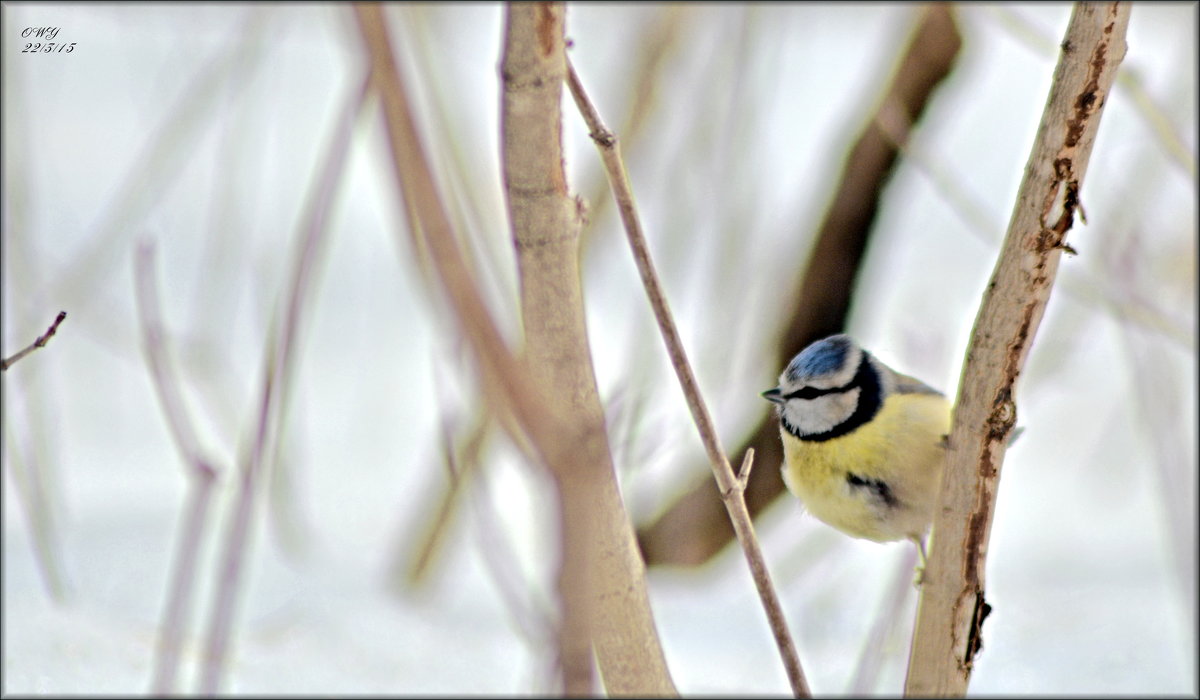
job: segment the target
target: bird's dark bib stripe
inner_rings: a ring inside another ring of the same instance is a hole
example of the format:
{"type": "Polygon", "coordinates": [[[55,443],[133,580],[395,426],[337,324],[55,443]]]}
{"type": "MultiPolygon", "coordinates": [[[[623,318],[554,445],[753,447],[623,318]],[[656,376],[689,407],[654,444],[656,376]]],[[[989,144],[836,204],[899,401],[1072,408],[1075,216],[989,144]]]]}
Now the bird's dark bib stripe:
{"type": "Polygon", "coordinates": [[[882,403],[880,380],[877,372],[869,362],[869,354],[863,350],[861,361],[854,377],[846,385],[825,389],[818,389],[811,387],[806,387],[782,396],[786,399],[813,399],[825,395],[849,392],[856,388],[861,390],[855,411],[845,420],[826,432],[811,434],[803,434],[784,418],[781,423],[787,431],[801,441],[822,442],[848,434],[871,420],[880,410],[882,403]]]}

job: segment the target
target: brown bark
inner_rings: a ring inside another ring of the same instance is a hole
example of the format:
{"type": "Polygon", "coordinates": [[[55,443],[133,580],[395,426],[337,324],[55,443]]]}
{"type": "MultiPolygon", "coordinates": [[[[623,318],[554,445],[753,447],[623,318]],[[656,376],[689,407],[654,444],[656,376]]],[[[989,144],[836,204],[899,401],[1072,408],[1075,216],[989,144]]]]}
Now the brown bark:
{"type": "Polygon", "coordinates": [[[508,8],[502,64],[502,146],[505,187],[519,267],[527,365],[560,416],[566,416],[580,431],[568,469],[554,471],[561,511],[563,557],[559,588],[565,612],[560,654],[568,695],[589,694],[592,647],[609,694],[675,694],[649,606],[644,567],[636,549],[633,528],[618,491],[588,341],[579,268],[579,237],[583,219],[576,201],[568,194],[563,166],[561,110],[563,83],[567,72],[564,39],[564,9],[561,3],[511,3],[508,8]]]}
{"type": "Polygon", "coordinates": [[[960,696],[966,693],[976,653],[982,648],[982,625],[991,608],[984,598],[986,557],[1002,462],[1017,419],[1015,387],[1046,308],[1069,230],[1079,209],[1079,196],[1106,99],[1126,50],[1125,37],[1131,6],[1127,3],[1076,3],[1039,129],[1028,161],[1003,247],[983,298],[968,348],[948,443],[947,460],[914,634],[905,693],[910,696],[960,696]]]}

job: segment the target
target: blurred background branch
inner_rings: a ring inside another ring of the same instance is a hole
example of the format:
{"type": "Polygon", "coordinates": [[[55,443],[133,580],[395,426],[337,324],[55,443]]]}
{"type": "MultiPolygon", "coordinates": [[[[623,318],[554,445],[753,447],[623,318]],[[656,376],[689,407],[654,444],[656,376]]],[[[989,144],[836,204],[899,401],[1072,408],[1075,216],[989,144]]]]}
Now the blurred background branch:
{"type": "MultiPolygon", "coordinates": [[[[790,358],[814,340],[844,330],[854,286],[884,190],[897,160],[899,149],[881,124],[884,114],[901,114],[908,128],[917,123],[937,86],[950,74],[961,45],[952,4],[933,4],[917,10],[915,29],[897,62],[891,81],[843,164],[840,182],[813,243],[806,266],[789,303],[779,305],[787,321],[771,366],[782,368],[790,358]]],[[[732,539],[733,533],[713,481],[704,478],[651,523],[639,529],[639,544],[649,565],[663,564],[693,566],[706,562],[732,539]]],[[[746,441],[733,452],[740,458],[749,449],[754,449],[762,465],[746,492],[746,502],[752,517],[762,511],[785,490],[777,465],[782,462],[782,449],[774,413],[764,405],[761,420],[746,441]]]]}

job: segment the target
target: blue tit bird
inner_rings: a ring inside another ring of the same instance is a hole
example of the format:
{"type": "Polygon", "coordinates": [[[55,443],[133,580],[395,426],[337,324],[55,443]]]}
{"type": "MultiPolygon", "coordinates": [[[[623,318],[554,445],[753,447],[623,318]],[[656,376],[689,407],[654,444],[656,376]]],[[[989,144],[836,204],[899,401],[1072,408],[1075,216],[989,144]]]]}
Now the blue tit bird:
{"type": "Polygon", "coordinates": [[[794,357],[780,376],[779,385],[761,394],[777,406],[785,458],[782,470],[785,484],[816,518],[851,536],[881,542],[909,539],[918,545],[922,570],[925,562],[925,535],[931,525],[940,486],[940,478],[952,408],[944,395],[917,379],[896,372],[857,345],[849,336],[840,334],[815,341],[794,357]]]}

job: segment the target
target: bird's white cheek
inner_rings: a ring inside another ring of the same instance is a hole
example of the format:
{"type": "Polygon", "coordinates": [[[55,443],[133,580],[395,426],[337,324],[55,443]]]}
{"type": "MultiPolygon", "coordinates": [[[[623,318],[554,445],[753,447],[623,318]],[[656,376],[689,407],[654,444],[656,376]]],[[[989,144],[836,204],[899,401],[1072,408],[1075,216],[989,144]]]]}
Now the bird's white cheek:
{"type": "Polygon", "coordinates": [[[786,420],[806,435],[818,434],[830,431],[848,419],[854,412],[857,406],[860,389],[856,388],[845,393],[831,394],[810,400],[792,399],[787,402],[784,411],[786,420]]]}

